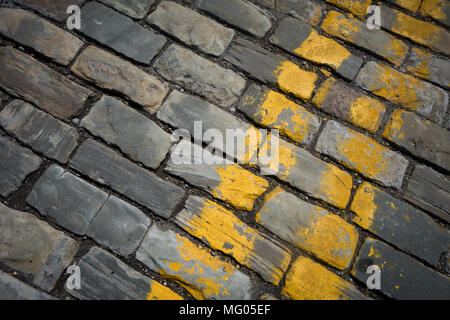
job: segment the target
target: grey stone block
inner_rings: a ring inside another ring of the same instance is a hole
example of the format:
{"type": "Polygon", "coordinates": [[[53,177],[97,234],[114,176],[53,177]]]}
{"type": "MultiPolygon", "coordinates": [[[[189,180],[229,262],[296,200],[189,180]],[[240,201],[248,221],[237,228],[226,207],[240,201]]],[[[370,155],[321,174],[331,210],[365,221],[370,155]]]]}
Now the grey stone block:
{"type": "Polygon", "coordinates": [[[55,298],[28,285],[8,274],[0,271],[0,300],[55,300],[55,298]]]}

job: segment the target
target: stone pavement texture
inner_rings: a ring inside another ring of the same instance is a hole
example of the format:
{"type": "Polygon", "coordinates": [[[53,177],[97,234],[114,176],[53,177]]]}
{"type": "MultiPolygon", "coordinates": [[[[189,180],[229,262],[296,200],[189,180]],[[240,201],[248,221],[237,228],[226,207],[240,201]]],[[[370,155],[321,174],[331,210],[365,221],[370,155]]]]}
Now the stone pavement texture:
{"type": "Polygon", "coordinates": [[[213,299],[450,299],[450,112],[447,105],[450,85],[450,1],[444,0],[96,0],[0,0],[0,299],[120,299],[155,300],[213,299]],[[226,138],[228,128],[248,133],[258,129],[279,129],[278,172],[261,170],[275,165],[274,158],[268,163],[250,161],[263,155],[275,136],[257,137],[255,146],[245,140],[245,156],[220,144],[209,133],[214,128],[226,138]],[[69,30],[66,26],[68,5],[81,6],[81,30],[69,30]],[[382,22],[380,29],[370,30],[366,25],[369,5],[380,5],[382,22]],[[67,268],[75,263],[81,270],[81,289],[67,286],[67,268]],[[381,268],[381,288],[369,289],[366,284],[371,264],[381,268]],[[182,156],[192,160],[191,164],[177,162],[182,156]],[[202,142],[195,135],[205,135],[202,142]]]}

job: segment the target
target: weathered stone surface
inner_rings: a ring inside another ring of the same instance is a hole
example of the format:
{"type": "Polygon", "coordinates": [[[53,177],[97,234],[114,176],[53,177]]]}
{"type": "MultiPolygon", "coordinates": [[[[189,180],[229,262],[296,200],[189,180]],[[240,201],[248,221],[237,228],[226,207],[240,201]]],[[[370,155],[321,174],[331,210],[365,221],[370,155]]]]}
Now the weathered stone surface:
{"type": "Polygon", "coordinates": [[[50,58],[58,63],[65,65],[69,64],[82,46],[83,42],[71,34],[61,29],[32,13],[19,9],[0,8],[0,33],[7,37],[12,39],[41,53],[50,58]]]}
{"type": "Polygon", "coordinates": [[[427,160],[445,169],[450,171],[450,131],[440,126],[429,121],[426,121],[414,113],[401,110],[395,110],[383,134],[384,137],[397,145],[406,149],[413,154],[419,157],[427,160]]]}
{"type": "Polygon", "coordinates": [[[431,54],[426,51],[419,48],[412,48],[411,52],[408,58],[405,63],[407,71],[419,77],[430,81],[443,87],[450,88],[450,63],[449,59],[443,59],[431,54]]]}
{"type": "Polygon", "coordinates": [[[391,8],[385,5],[381,6],[381,14],[383,17],[383,21],[381,27],[394,33],[409,39],[417,43],[441,52],[447,55],[450,55],[450,32],[443,28],[428,22],[414,18],[400,11],[391,8]]]}
{"type": "Polygon", "coordinates": [[[106,202],[90,224],[87,230],[87,235],[99,243],[122,255],[128,256],[137,249],[150,225],[151,221],[143,212],[114,196],[110,196],[106,202]]]}
{"type": "Polygon", "coordinates": [[[324,0],[327,2],[347,11],[350,12],[356,16],[360,18],[362,18],[367,15],[367,11],[368,7],[372,4],[372,0],[324,0]]]}
{"type": "Polygon", "coordinates": [[[0,87],[3,87],[10,94],[31,102],[35,104],[46,111],[59,118],[68,118],[79,111],[84,105],[87,99],[93,92],[75,83],[26,54],[11,47],[0,47],[0,87]]]}
{"type": "Polygon", "coordinates": [[[280,133],[287,136],[293,140],[300,143],[308,144],[313,140],[321,125],[321,119],[308,111],[303,107],[295,103],[288,99],[283,95],[267,88],[255,85],[251,85],[238,105],[238,109],[254,121],[261,126],[280,130],[280,133]]]}
{"type": "Polygon", "coordinates": [[[445,0],[424,0],[421,7],[421,14],[424,16],[431,17],[435,19],[448,26],[450,26],[450,3],[445,0]]]}
{"type": "Polygon", "coordinates": [[[27,202],[36,209],[44,216],[49,216],[55,219],[58,224],[76,234],[81,235],[85,235],[89,224],[105,203],[108,197],[106,193],[75,176],[56,165],[53,165],[47,169],[34,186],[32,191],[27,198],[27,202]]]}
{"type": "Polygon", "coordinates": [[[171,136],[152,121],[113,97],[103,96],[92,108],[89,114],[81,121],[81,125],[87,129],[94,135],[98,136],[110,143],[116,145],[133,160],[137,161],[149,167],[154,169],[158,168],[166,156],[171,145],[171,136]]]}
{"type": "Polygon", "coordinates": [[[278,187],[266,195],[263,205],[256,217],[256,222],[286,241],[290,242],[298,247],[315,255],[320,259],[339,269],[344,269],[349,267],[355,252],[359,237],[357,231],[354,227],[338,216],[320,207],[312,205],[296,197],[292,194],[286,192],[280,187],[278,187]]]}
{"type": "Polygon", "coordinates": [[[230,0],[226,1],[220,0],[197,0],[196,3],[197,7],[235,26],[240,29],[260,38],[264,36],[272,26],[271,20],[267,14],[262,9],[251,3],[243,0],[230,0]]]}
{"type": "Polygon", "coordinates": [[[364,176],[378,181],[384,185],[390,187],[401,188],[404,176],[409,163],[401,154],[394,152],[365,135],[352,130],[342,125],[335,121],[329,121],[322,133],[316,145],[316,151],[329,156],[337,160],[347,167],[360,173],[364,176]]]}
{"type": "Polygon", "coordinates": [[[157,224],[153,224],[148,232],[136,254],[136,258],[145,264],[152,270],[163,274],[170,279],[178,282],[197,299],[234,300],[247,300],[255,297],[253,284],[248,276],[238,270],[232,265],[211,254],[210,250],[198,247],[195,243],[175,232],[170,230],[165,230],[157,224]]]}
{"type": "Polygon", "coordinates": [[[360,292],[350,283],[341,278],[317,263],[306,257],[301,256],[295,261],[286,277],[285,284],[282,291],[283,294],[295,300],[366,300],[369,299],[360,292]]]}
{"type": "Polygon", "coordinates": [[[0,195],[7,197],[21,186],[27,176],[38,169],[42,163],[41,159],[29,150],[20,146],[7,137],[0,136],[0,195]]]}
{"type": "Polygon", "coordinates": [[[408,10],[414,13],[417,12],[421,4],[422,0],[387,0],[387,2],[391,3],[408,10]]]}
{"type": "Polygon", "coordinates": [[[60,0],[56,1],[52,0],[14,0],[16,3],[21,4],[38,11],[45,16],[49,17],[58,21],[62,22],[68,18],[71,14],[67,14],[67,8],[71,5],[76,5],[80,7],[87,1],[85,0],[60,0]]]}
{"type": "Polygon", "coordinates": [[[112,150],[91,139],[87,139],[80,147],[70,163],[70,166],[83,173],[98,182],[106,185],[136,202],[148,208],[157,214],[163,217],[168,218],[184,196],[184,191],[177,186],[158,177],[149,171],[142,168],[128,160],[120,156],[112,150]]]}
{"type": "Polygon", "coordinates": [[[78,245],[76,241],[64,235],[63,233],[52,228],[46,223],[40,220],[28,213],[18,211],[11,209],[0,203],[0,249],[0,261],[5,264],[24,273],[32,278],[33,283],[44,290],[51,291],[54,287],[61,274],[64,270],[71,262],[78,249],[78,245]]]}
{"type": "Polygon", "coordinates": [[[443,227],[435,222],[432,218],[403,201],[398,200],[381,190],[366,182],[364,182],[358,189],[351,206],[351,209],[357,216],[352,220],[365,229],[369,231],[406,252],[414,255],[426,261],[432,265],[437,266],[441,255],[449,249],[450,237],[450,233],[443,227]]]}
{"type": "Polygon", "coordinates": [[[258,157],[260,159],[265,159],[267,156],[270,160],[264,165],[273,172],[276,177],[311,196],[322,200],[339,208],[345,208],[349,200],[353,183],[351,175],[331,164],[325,162],[315,157],[307,151],[280,139],[279,144],[278,152],[272,150],[271,143],[271,136],[268,140],[261,148],[258,157]],[[269,157],[268,153],[273,153],[269,157]]]}
{"type": "Polygon", "coordinates": [[[190,196],[186,202],[184,210],[177,214],[175,221],[179,226],[192,235],[200,239],[209,245],[212,249],[221,251],[232,256],[239,262],[260,274],[265,280],[277,285],[281,280],[290,262],[291,258],[290,251],[286,249],[280,244],[269,238],[255,229],[248,226],[240,220],[230,211],[207,199],[194,196],[190,196]]]}
{"type": "Polygon", "coordinates": [[[146,15],[150,8],[155,2],[155,0],[131,0],[133,1],[127,0],[98,0],[101,2],[133,18],[138,19],[142,19],[146,15]]]}
{"type": "Polygon", "coordinates": [[[312,101],[315,106],[321,110],[369,131],[375,133],[379,127],[383,119],[386,109],[383,103],[364,94],[357,91],[343,82],[332,78],[328,78],[321,85],[312,101]]]}
{"type": "Polygon", "coordinates": [[[81,280],[81,289],[66,289],[70,294],[77,298],[84,300],[183,300],[179,295],[155,281],[137,272],[109,253],[97,247],[92,247],[88,253],[82,257],[79,263],[80,271],[82,275],[81,280]]]}
{"type": "Polygon", "coordinates": [[[250,75],[249,76],[266,84],[277,84],[281,90],[289,94],[292,94],[304,100],[308,100],[311,97],[315,87],[314,83],[318,78],[317,74],[299,68],[297,65],[281,56],[276,55],[245,39],[236,39],[224,56],[225,60],[233,64],[250,75]]]}
{"type": "Polygon", "coordinates": [[[176,146],[166,167],[165,171],[175,176],[180,177],[189,183],[210,193],[213,197],[226,202],[239,209],[250,211],[252,210],[256,199],[263,194],[268,187],[268,182],[264,179],[255,175],[236,164],[215,156],[206,150],[185,140],[183,140],[176,146]]]}
{"type": "Polygon", "coordinates": [[[427,82],[422,81],[409,75],[401,73],[385,65],[379,64],[371,60],[361,69],[355,81],[358,86],[390,101],[394,103],[402,105],[404,107],[440,124],[444,121],[448,103],[448,94],[443,90],[427,82]]]}
{"type": "Polygon", "coordinates": [[[167,40],[162,36],[158,35],[134,22],[129,18],[118,13],[114,10],[96,2],[89,2],[81,9],[82,21],[80,31],[89,37],[94,39],[114,50],[138,62],[148,65],[158,52],[162,49],[167,40]]]}
{"type": "Polygon", "coordinates": [[[366,272],[369,265],[377,265],[381,271],[381,287],[380,291],[392,298],[406,300],[446,300],[450,299],[450,282],[449,278],[427,267],[405,254],[398,251],[378,240],[367,238],[362,247],[359,255],[354,265],[352,273],[357,279],[365,283],[371,274],[366,272]]]}
{"type": "Polygon", "coordinates": [[[123,94],[129,99],[141,105],[148,112],[153,113],[157,110],[168,91],[168,85],[160,81],[155,77],[141,70],[129,62],[121,59],[103,50],[93,46],[88,46],[77,59],[71,70],[78,76],[103,88],[123,94]]]}
{"type": "Polygon", "coordinates": [[[270,8],[275,9],[275,0],[257,0],[256,2],[264,6],[266,6],[270,8]]]}
{"type": "Polygon", "coordinates": [[[351,80],[356,76],[363,63],[362,59],[354,55],[344,47],[334,40],[321,35],[306,22],[295,18],[287,17],[282,20],[275,32],[270,38],[270,42],[293,54],[316,63],[328,66],[345,78],[351,80]]]}
{"type": "Polygon", "coordinates": [[[319,4],[309,0],[276,0],[276,9],[281,12],[289,14],[295,18],[302,19],[306,21],[312,25],[318,24],[322,15],[322,10],[319,4]]]}
{"type": "Polygon", "coordinates": [[[156,10],[150,14],[146,20],[147,23],[155,25],[160,29],[174,36],[186,44],[207,53],[215,56],[219,56],[223,53],[230,43],[234,35],[234,31],[221,25],[213,20],[190,9],[173,2],[167,1],[163,1],[158,6],[156,10]]]}
{"type": "Polygon", "coordinates": [[[183,129],[197,141],[201,140],[205,143],[209,144],[211,150],[221,151],[227,155],[229,159],[236,159],[243,163],[249,163],[253,158],[257,151],[259,140],[258,134],[256,128],[225,111],[196,97],[174,90],[157,113],[158,119],[179,129],[183,129]],[[247,134],[251,137],[255,136],[255,141],[239,141],[234,145],[234,139],[231,137],[226,137],[238,131],[247,134]],[[216,137],[212,134],[208,134],[209,129],[214,129],[216,133],[220,133],[223,137],[216,137]]]}
{"type": "Polygon", "coordinates": [[[246,80],[234,72],[224,68],[192,52],[177,45],[171,45],[158,59],[155,64],[156,71],[166,79],[175,83],[204,97],[217,105],[224,107],[228,107],[235,103],[239,98],[245,86],[246,80]]]}
{"type": "Polygon", "coordinates": [[[380,29],[369,30],[366,24],[356,19],[347,18],[344,14],[336,11],[330,11],[322,23],[321,28],[330,35],[351,43],[368,50],[384,58],[398,66],[402,63],[408,52],[408,46],[388,33],[380,29]]]}
{"type": "Polygon", "coordinates": [[[32,149],[41,152],[46,156],[62,163],[67,163],[69,157],[78,144],[79,135],[76,129],[21,100],[14,100],[5,107],[0,113],[0,125],[8,132],[14,135],[24,143],[30,145],[32,149]]]}
{"type": "Polygon", "coordinates": [[[0,271],[0,299],[3,300],[54,300],[55,298],[28,285],[8,274],[0,271]]]}
{"type": "Polygon", "coordinates": [[[450,223],[450,181],[444,176],[433,170],[432,169],[422,165],[416,165],[407,187],[407,191],[404,197],[406,200],[435,215],[445,220],[450,223]]]}

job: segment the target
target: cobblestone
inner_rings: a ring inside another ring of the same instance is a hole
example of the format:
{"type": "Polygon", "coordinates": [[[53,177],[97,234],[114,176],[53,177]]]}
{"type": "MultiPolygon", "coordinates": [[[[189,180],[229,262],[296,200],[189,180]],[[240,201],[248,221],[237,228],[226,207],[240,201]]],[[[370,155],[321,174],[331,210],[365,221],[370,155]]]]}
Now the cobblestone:
{"type": "Polygon", "coordinates": [[[147,13],[150,9],[151,5],[155,3],[155,0],[135,0],[131,1],[127,0],[98,0],[101,2],[133,18],[138,19],[142,19],[147,13]]]}
{"type": "Polygon", "coordinates": [[[10,275],[6,273],[0,271],[0,299],[3,300],[54,300],[53,297],[30,286],[24,283],[10,275]]]}
{"type": "Polygon", "coordinates": [[[321,19],[322,13],[322,9],[319,5],[312,1],[308,0],[276,0],[276,9],[281,12],[288,14],[296,18],[305,20],[312,25],[317,25],[321,19]]]}
{"type": "Polygon", "coordinates": [[[14,0],[15,2],[26,6],[30,8],[38,11],[45,16],[46,16],[61,22],[68,18],[67,9],[70,5],[76,5],[80,7],[87,1],[85,0],[60,0],[56,1],[50,0],[14,0]]]}
{"type": "Polygon", "coordinates": [[[424,16],[433,18],[450,27],[450,6],[448,1],[442,0],[424,0],[421,7],[421,14],[424,16]]]}

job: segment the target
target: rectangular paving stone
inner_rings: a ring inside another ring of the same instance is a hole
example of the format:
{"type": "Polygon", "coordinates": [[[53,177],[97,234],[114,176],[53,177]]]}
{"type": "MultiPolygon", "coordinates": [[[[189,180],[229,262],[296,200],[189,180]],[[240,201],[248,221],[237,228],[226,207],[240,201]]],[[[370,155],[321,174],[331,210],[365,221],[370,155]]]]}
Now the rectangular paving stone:
{"type": "Polygon", "coordinates": [[[146,22],[152,25],[156,25],[160,29],[170,34],[189,46],[191,46],[204,52],[216,56],[220,56],[228,46],[232,40],[235,32],[231,29],[225,27],[211,19],[192,10],[176,3],[168,1],[163,1],[158,6],[147,18],[146,22]]]}
{"type": "Polygon", "coordinates": [[[278,149],[271,150],[272,141],[271,135],[260,149],[258,157],[262,164],[272,170],[274,176],[281,180],[302,191],[312,197],[317,198],[341,209],[345,208],[350,198],[350,194],[353,183],[351,175],[331,164],[325,162],[315,157],[307,151],[285,141],[280,139],[278,149]],[[264,165],[264,160],[269,156],[269,160],[264,165]],[[273,152],[276,153],[270,157],[268,154],[273,152]]]}
{"type": "Polygon", "coordinates": [[[321,6],[317,3],[309,0],[276,0],[276,9],[283,13],[289,14],[295,18],[302,19],[312,25],[316,25],[319,23],[322,16],[322,10],[321,6]]]}
{"type": "Polygon", "coordinates": [[[31,277],[33,284],[46,291],[51,291],[62,273],[65,269],[72,261],[79,247],[76,241],[68,237],[63,233],[52,228],[47,223],[40,220],[28,213],[14,210],[0,203],[0,249],[0,261],[14,269],[24,273],[27,276],[31,277]]]}
{"type": "Polygon", "coordinates": [[[88,253],[82,257],[78,265],[82,274],[81,281],[81,289],[71,289],[65,287],[66,291],[76,298],[83,300],[184,300],[180,296],[168,288],[134,270],[108,252],[97,247],[92,247],[88,253]]]}
{"type": "Polygon", "coordinates": [[[186,133],[192,137],[197,141],[202,141],[210,146],[210,150],[220,151],[226,154],[228,159],[232,160],[236,158],[239,163],[247,163],[252,162],[256,154],[260,139],[257,129],[227,112],[211,104],[193,96],[173,90],[157,114],[158,119],[176,128],[186,130],[186,133]],[[248,140],[244,137],[235,142],[234,135],[238,132],[247,136],[248,140]],[[218,137],[214,134],[208,134],[209,129],[214,129],[217,134],[221,133],[221,137],[218,137]]]}
{"type": "Polygon", "coordinates": [[[166,43],[166,39],[162,36],[155,33],[145,28],[134,22],[130,18],[118,13],[114,10],[96,2],[89,2],[82,8],[81,13],[83,18],[80,31],[87,36],[105,45],[115,51],[140,63],[148,65],[152,59],[156,56],[166,43]]]}
{"type": "Polygon", "coordinates": [[[388,187],[393,187],[400,189],[402,185],[404,175],[409,164],[408,160],[400,154],[390,150],[373,139],[365,135],[352,130],[334,121],[329,121],[323,131],[316,145],[316,151],[331,157],[338,161],[348,168],[356,171],[366,177],[377,181],[388,187]]]}
{"type": "Polygon", "coordinates": [[[79,56],[71,69],[77,76],[94,84],[104,89],[120,93],[124,95],[129,99],[141,105],[144,109],[150,113],[156,112],[162,102],[168,91],[168,85],[150,74],[146,73],[129,62],[121,59],[103,50],[93,46],[88,46],[79,56]]]}
{"type": "Polygon", "coordinates": [[[398,6],[408,10],[412,12],[412,13],[416,13],[418,10],[421,4],[422,0],[386,0],[388,1],[385,1],[398,6]]]}
{"type": "Polygon", "coordinates": [[[19,9],[0,8],[0,33],[4,36],[18,42],[23,45],[30,47],[42,54],[63,65],[68,65],[73,59],[84,43],[73,35],[61,29],[32,13],[19,9]]]}
{"type": "Polygon", "coordinates": [[[215,250],[220,250],[226,254],[230,255],[240,263],[255,271],[262,276],[263,279],[276,285],[278,285],[290,263],[291,257],[290,251],[286,249],[280,244],[269,238],[255,229],[248,226],[240,220],[230,211],[207,199],[194,196],[192,196],[187,199],[184,209],[176,216],[175,221],[181,228],[192,235],[208,244],[208,246],[215,250]]]}
{"type": "Polygon", "coordinates": [[[133,18],[137,19],[141,19],[145,17],[150,8],[155,2],[155,0],[135,0],[129,1],[131,0],[98,0],[101,2],[133,18]]]}
{"type": "Polygon", "coordinates": [[[166,167],[165,171],[180,178],[193,185],[208,192],[214,197],[230,204],[238,209],[249,211],[253,210],[255,200],[265,192],[269,185],[266,180],[253,174],[234,163],[231,163],[222,158],[215,156],[208,151],[203,149],[199,146],[191,144],[189,141],[183,140],[176,146],[166,167]]]}
{"type": "Polygon", "coordinates": [[[229,107],[237,101],[245,87],[246,80],[231,70],[222,68],[221,66],[177,45],[173,44],[161,55],[155,63],[155,68],[159,74],[167,80],[175,83],[193,92],[222,107],[229,107]]]}
{"type": "Polygon", "coordinates": [[[152,121],[143,115],[129,107],[120,101],[110,96],[103,96],[91,109],[88,115],[81,121],[81,125],[95,135],[117,146],[134,161],[138,161],[146,166],[154,169],[158,168],[165,158],[171,145],[171,136],[152,121]]]}
{"type": "Polygon", "coordinates": [[[4,272],[0,271],[0,299],[3,300],[55,300],[55,298],[28,285],[24,283],[10,275],[4,272]]]}
{"type": "Polygon", "coordinates": [[[93,93],[89,90],[73,82],[68,78],[55,71],[26,54],[11,47],[0,47],[0,86],[10,94],[33,103],[53,115],[59,118],[69,118],[83,108],[86,101],[93,93]]]}
{"type": "Polygon", "coordinates": [[[308,145],[314,138],[320,127],[322,120],[318,117],[308,111],[303,107],[295,103],[279,93],[270,89],[252,84],[248,89],[238,106],[238,110],[242,112],[256,123],[261,126],[279,130],[281,134],[285,135],[294,141],[308,145]]]}
{"type": "Polygon", "coordinates": [[[323,82],[317,91],[312,102],[318,109],[351,123],[370,132],[375,133],[378,129],[383,119],[386,109],[383,103],[360,92],[347,85],[343,82],[330,77],[323,82]]]}
{"type": "Polygon", "coordinates": [[[217,256],[213,256],[209,249],[200,247],[188,239],[177,233],[167,228],[165,228],[155,223],[151,227],[136,254],[136,258],[143,263],[153,271],[164,275],[164,277],[177,282],[187,290],[192,296],[198,300],[212,299],[217,300],[247,300],[255,298],[254,286],[249,277],[245,274],[237,269],[231,264],[222,260],[217,256]]]}
{"type": "Polygon", "coordinates": [[[384,138],[405,149],[417,156],[433,163],[447,170],[450,170],[450,131],[438,125],[423,119],[414,113],[402,110],[395,110],[391,117],[390,121],[387,125],[383,134],[384,138]]]}
{"type": "Polygon", "coordinates": [[[450,61],[447,59],[440,58],[426,51],[419,48],[413,48],[408,58],[405,62],[406,70],[416,76],[442,86],[446,88],[450,88],[450,61]]]}
{"type": "Polygon", "coordinates": [[[426,17],[430,17],[437,20],[445,25],[450,26],[450,5],[448,1],[444,0],[423,0],[421,8],[421,14],[426,17]]]}
{"type": "Polygon", "coordinates": [[[274,9],[275,9],[275,0],[257,0],[256,2],[261,5],[264,6],[274,9]]]}
{"type": "Polygon", "coordinates": [[[202,10],[207,12],[228,23],[259,38],[261,38],[268,32],[272,25],[271,19],[264,10],[253,4],[244,0],[230,0],[226,1],[220,0],[196,0],[196,6],[202,10]]]}
{"type": "Polygon", "coordinates": [[[93,140],[89,139],[82,144],[73,158],[70,162],[71,167],[87,175],[92,179],[100,183],[108,186],[119,193],[148,208],[158,215],[168,218],[184,196],[184,191],[177,186],[158,177],[153,173],[122,157],[112,150],[93,140]]]}
{"type": "Polygon", "coordinates": [[[20,146],[12,141],[10,138],[0,135],[0,195],[7,197],[21,186],[28,175],[37,170],[41,165],[42,161],[39,157],[29,150],[20,146]]]}
{"type": "Polygon", "coordinates": [[[245,39],[236,39],[224,56],[224,59],[234,65],[248,73],[250,77],[259,81],[265,84],[275,84],[284,92],[295,96],[304,100],[309,100],[315,88],[315,83],[318,79],[317,74],[301,69],[297,65],[281,56],[276,55],[245,39]]]}
{"type": "Polygon", "coordinates": [[[355,252],[359,237],[357,231],[354,227],[338,216],[320,207],[312,205],[298,198],[292,194],[286,192],[279,186],[266,195],[263,205],[256,216],[256,222],[260,224],[264,227],[284,240],[289,242],[296,246],[313,254],[322,260],[339,269],[344,269],[349,267],[355,252]]]}
{"type": "Polygon", "coordinates": [[[450,282],[449,278],[425,266],[407,255],[396,250],[380,241],[371,238],[367,238],[362,247],[359,256],[355,262],[352,274],[359,280],[365,284],[371,273],[366,273],[368,266],[375,265],[379,267],[381,271],[381,292],[390,297],[395,299],[410,300],[448,300],[450,297],[450,282]]]}
{"type": "Polygon", "coordinates": [[[381,14],[383,17],[383,22],[381,27],[394,33],[409,39],[417,43],[441,52],[447,55],[450,55],[450,32],[443,28],[428,22],[414,18],[406,14],[383,5],[381,8],[381,14]]]}
{"type": "Polygon", "coordinates": [[[370,5],[371,5],[373,1],[371,0],[324,0],[327,2],[338,7],[351,13],[360,18],[362,18],[367,15],[367,11],[370,5]]]}
{"type": "Polygon", "coordinates": [[[397,71],[384,64],[378,64],[374,61],[370,61],[361,69],[355,81],[356,84],[362,88],[388,100],[393,103],[398,104],[427,118],[440,124],[444,123],[448,102],[448,94],[443,90],[427,82],[423,81],[411,76],[397,71]]]}
{"type": "Polygon", "coordinates": [[[306,257],[300,256],[293,264],[289,272],[286,277],[285,284],[282,290],[282,294],[294,300],[367,300],[368,298],[356,289],[356,287],[349,282],[341,278],[319,264],[306,257]]]}
{"type": "Polygon", "coordinates": [[[14,100],[7,105],[0,113],[0,125],[8,132],[15,136],[24,143],[30,145],[32,149],[41,152],[46,156],[62,163],[66,163],[74,149],[78,146],[79,135],[76,129],[21,100],[14,100]]]}
{"type": "Polygon", "coordinates": [[[87,1],[85,0],[60,0],[56,1],[52,0],[13,0],[17,3],[25,6],[35,10],[46,16],[61,22],[65,21],[71,14],[67,14],[67,8],[71,5],[76,5],[80,7],[87,1]]]}
{"type": "Polygon", "coordinates": [[[290,17],[283,19],[269,40],[272,44],[276,45],[289,52],[302,58],[318,64],[325,65],[331,68],[346,79],[352,80],[357,74],[363,63],[362,59],[354,55],[344,47],[334,40],[321,35],[317,32],[306,22],[290,17]]]}
{"type": "Polygon", "coordinates": [[[132,254],[140,244],[151,223],[151,219],[146,216],[142,211],[114,196],[110,196],[92,220],[87,230],[87,235],[100,244],[118,253],[125,256],[132,254]]]}
{"type": "Polygon", "coordinates": [[[411,177],[410,178],[404,198],[408,201],[433,214],[441,218],[450,223],[450,183],[449,179],[428,167],[421,165],[416,165],[411,177]]]}
{"type": "Polygon", "coordinates": [[[356,19],[347,18],[344,14],[336,11],[330,11],[322,23],[321,28],[328,34],[370,51],[379,56],[384,58],[397,66],[401,64],[405,58],[408,52],[408,46],[402,41],[397,39],[388,33],[380,29],[369,30],[365,22],[362,22],[356,19]]]}
{"type": "Polygon", "coordinates": [[[403,201],[395,199],[387,193],[366,182],[364,182],[358,189],[351,205],[351,210],[357,216],[352,220],[363,228],[369,231],[406,252],[422,259],[435,266],[439,264],[440,256],[449,249],[450,239],[450,233],[442,226],[435,222],[432,218],[403,201]]]}
{"type": "Polygon", "coordinates": [[[106,193],[63,169],[56,165],[51,165],[44,173],[36,183],[27,198],[27,203],[39,211],[41,215],[53,217],[58,225],[78,235],[85,235],[89,224],[105,203],[108,197],[106,193]]]}

